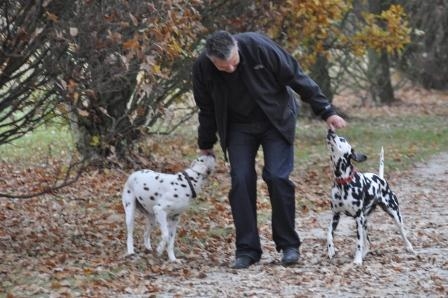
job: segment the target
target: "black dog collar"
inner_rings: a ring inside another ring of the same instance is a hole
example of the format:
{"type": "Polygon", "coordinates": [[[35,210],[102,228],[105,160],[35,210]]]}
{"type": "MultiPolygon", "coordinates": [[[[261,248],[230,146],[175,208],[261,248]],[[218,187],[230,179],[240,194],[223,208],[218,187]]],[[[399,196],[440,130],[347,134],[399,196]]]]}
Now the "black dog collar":
{"type": "Polygon", "coordinates": [[[197,195],[194,189],[193,185],[191,181],[191,179],[185,171],[182,171],[182,173],[185,177],[190,188],[192,193],[192,198],[196,198],[197,195]]]}

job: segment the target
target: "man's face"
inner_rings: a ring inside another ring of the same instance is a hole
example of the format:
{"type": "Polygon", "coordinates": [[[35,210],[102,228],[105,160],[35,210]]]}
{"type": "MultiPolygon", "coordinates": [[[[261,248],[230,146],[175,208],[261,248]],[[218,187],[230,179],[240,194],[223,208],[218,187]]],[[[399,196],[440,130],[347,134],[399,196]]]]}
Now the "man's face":
{"type": "Polygon", "coordinates": [[[232,50],[231,54],[228,60],[225,60],[214,57],[210,57],[210,59],[217,69],[224,72],[231,73],[235,71],[240,61],[240,59],[237,46],[235,46],[232,50]]]}

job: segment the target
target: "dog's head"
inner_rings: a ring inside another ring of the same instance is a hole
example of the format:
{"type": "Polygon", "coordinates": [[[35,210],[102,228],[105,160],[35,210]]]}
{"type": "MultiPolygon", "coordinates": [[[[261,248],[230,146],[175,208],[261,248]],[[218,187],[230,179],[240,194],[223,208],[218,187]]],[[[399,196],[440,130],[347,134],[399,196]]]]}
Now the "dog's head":
{"type": "Polygon", "coordinates": [[[358,162],[364,162],[368,157],[364,154],[356,152],[355,151],[345,138],[337,136],[333,130],[329,129],[327,136],[327,144],[330,151],[330,156],[332,163],[336,169],[344,172],[351,164],[351,160],[358,162]]]}
{"type": "Polygon", "coordinates": [[[206,176],[210,175],[213,171],[215,167],[216,161],[215,156],[209,154],[207,155],[202,155],[196,158],[192,163],[190,168],[194,171],[204,176],[206,176]]]}

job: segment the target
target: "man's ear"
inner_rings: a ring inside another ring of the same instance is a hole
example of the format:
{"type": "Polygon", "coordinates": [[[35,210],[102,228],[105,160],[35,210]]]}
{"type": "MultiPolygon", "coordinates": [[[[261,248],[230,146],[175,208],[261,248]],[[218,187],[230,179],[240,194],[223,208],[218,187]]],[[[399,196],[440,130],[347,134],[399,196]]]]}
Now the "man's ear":
{"type": "Polygon", "coordinates": [[[351,155],[353,160],[357,162],[363,162],[367,160],[367,156],[364,154],[356,152],[352,149],[352,153],[351,155]]]}

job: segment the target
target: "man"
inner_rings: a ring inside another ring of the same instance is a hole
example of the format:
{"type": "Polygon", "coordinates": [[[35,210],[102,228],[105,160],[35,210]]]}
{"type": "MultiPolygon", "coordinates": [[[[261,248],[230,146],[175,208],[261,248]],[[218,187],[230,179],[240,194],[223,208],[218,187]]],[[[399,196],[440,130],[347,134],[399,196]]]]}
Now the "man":
{"type": "Polygon", "coordinates": [[[303,73],[296,60],[278,45],[264,35],[251,32],[232,35],[225,31],[217,31],[206,40],[205,49],[193,66],[193,87],[194,97],[199,110],[198,146],[203,154],[213,154],[213,146],[218,141],[217,134],[226,159],[230,162],[231,189],[229,193],[229,197],[236,233],[236,257],[233,268],[246,268],[260,260],[262,252],[257,226],[255,158],[259,147],[263,148],[264,162],[262,177],[267,184],[272,208],[272,232],[277,251],[282,251],[282,264],[286,266],[298,263],[300,240],[295,230],[295,188],[289,177],[293,168],[295,127],[298,109],[292,90],[299,94],[302,100],[310,104],[314,113],[324,119],[332,130],[346,126],[344,119],[336,115],[335,111],[316,83],[303,73]]]}

